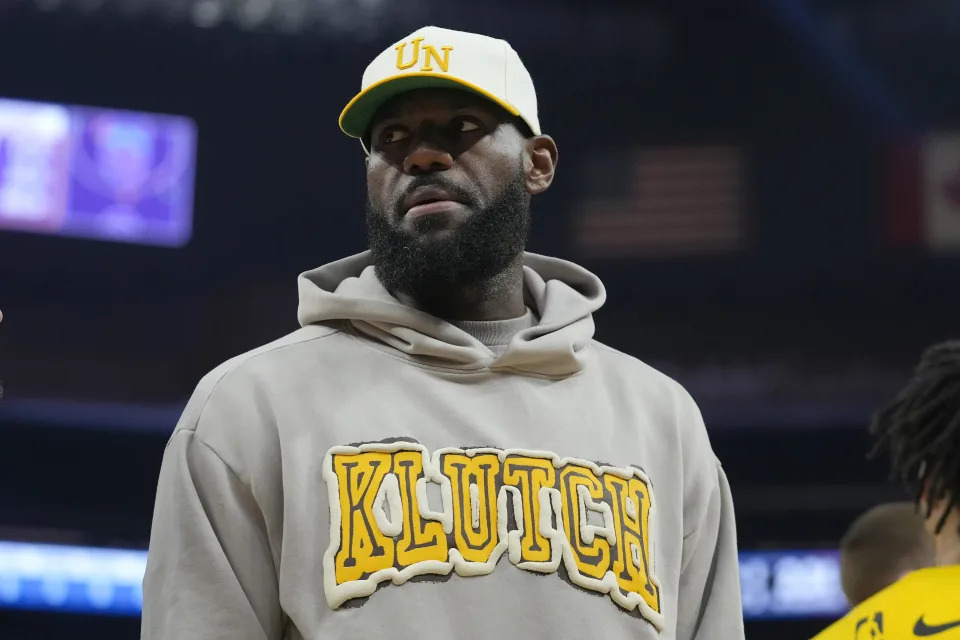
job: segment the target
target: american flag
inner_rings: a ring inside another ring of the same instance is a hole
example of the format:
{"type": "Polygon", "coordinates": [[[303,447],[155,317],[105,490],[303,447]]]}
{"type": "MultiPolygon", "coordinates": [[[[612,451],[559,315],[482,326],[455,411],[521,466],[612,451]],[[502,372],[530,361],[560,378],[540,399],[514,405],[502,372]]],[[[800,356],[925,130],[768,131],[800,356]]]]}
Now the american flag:
{"type": "Polygon", "coordinates": [[[688,146],[684,147],[648,147],[631,150],[629,157],[618,159],[630,168],[620,185],[590,185],[593,195],[581,203],[575,216],[575,241],[580,254],[589,257],[635,257],[699,255],[734,252],[742,248],[746,239],[742,151],[732,146],[688,146]]]}

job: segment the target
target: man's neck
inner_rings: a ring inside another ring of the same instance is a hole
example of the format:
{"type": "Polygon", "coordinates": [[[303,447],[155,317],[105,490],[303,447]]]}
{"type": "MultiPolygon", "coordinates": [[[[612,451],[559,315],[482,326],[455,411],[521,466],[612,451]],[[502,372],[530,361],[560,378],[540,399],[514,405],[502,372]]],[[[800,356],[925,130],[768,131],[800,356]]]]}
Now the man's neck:
{"type": "Polygon", "coordinates": [[[948,517],[939,533],[934,536],[934,548],[936,560],[938,566],[960,565],[960,509],[955,508],[949,517],[948,517]]]}
{"type": "Polygon", "coordinates": [[[416,297],[398,292],[397,296],[403,303],[445,320],[480,321],[506,320],[523,316],[526,310],[523,292],[523,273],[522,262],[518,260],[517,263],[488,280],[466,286],[458,287],[454,290],[434,291],[416,297]]]}

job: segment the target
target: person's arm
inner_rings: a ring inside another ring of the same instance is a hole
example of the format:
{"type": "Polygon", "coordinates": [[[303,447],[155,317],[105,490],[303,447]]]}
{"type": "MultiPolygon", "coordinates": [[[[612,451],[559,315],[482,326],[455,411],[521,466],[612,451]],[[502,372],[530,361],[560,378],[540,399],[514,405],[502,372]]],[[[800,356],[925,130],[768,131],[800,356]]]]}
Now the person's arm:
{"type": "Polygon", "coordinates": [[[677,635],[678,640],[743,640],[744,632],[734,511],[729,485],[720,463],[715,461],[715,480],[707,503],[696,526],[684,536],[679,593],[677,635]]]}
{"type": "Polygon", "coordinates": [[[158,487],[143,593],[142,640],[280,640],[282,633],[283,618],[279,603],[277,574],[263,516],[250,490],[212,448],[190,429],[180,429],[172,437],[165,450],[158,487]]]}

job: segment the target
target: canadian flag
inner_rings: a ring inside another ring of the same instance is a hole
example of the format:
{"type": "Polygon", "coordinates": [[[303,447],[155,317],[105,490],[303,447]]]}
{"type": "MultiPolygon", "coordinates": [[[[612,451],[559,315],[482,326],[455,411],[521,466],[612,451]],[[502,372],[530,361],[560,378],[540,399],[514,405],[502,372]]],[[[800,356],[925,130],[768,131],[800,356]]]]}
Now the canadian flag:
{"type": "Polygon", "coordinates": [[[941,132],[928,135],[915,144],[900,145],[888,155],[887,180],[887,219],[888,237],[897,246],[912,246],[923,245],[935,252],[952,252],[960,250],[960,132],[941,132]]]}

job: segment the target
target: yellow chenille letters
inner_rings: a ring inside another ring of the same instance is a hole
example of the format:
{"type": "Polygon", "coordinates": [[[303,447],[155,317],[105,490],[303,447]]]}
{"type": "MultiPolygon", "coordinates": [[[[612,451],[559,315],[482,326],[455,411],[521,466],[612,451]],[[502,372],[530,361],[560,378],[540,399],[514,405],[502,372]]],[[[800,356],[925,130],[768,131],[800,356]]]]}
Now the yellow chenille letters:
{"type": "Polygon", "coordinates": [[[330,544],[324,556],[324,583],[328,604],[335,609],[351,599],[370,596],[384,580],[399,585],[422,574],[476,576],[491,573],[508,549],[510,562],[524,570],[555,573],[563,562],[569,581],[581,588],[608,595],[620,608],[637,611],[659,629],[663,629],[659,585],[654,573],[655,555],[650,534],[654,509],[650,482],[640,469],[600,466],[584,460],[558,457],[553,453],[519,450],[445,448],[431,454],[418,443],[400,441],[330,448],[324,460],[323,477],[327,484],[331,519],[330,544]],[[431,499],[427,487],[438,490],[431,499]]]}
{"type": "Polygon", "coordinates": [[[346,544],[342,545],[336,559],[338,580],[345,581],[361,579],[379,570],[394,566],[394,540],[383,534],[377,523],[374,508],[377,494],[382,481],[391,467],[391,454],[383,452],[367,452],[359,455],[339,458],[335,461],[334,470],[341,488],[339,495],[340,517],[340,537],[346,544]]]}
{"type": "Polygon", "coordinates": [[[587,534],[590,526],[586,500],[601,501],[603,497],[603,485],[590,469],[584,466],[568,465],[560,472],[560,486],[563,508],[563,523],[571,549],[575,567],[567,566],[568,571],[575,571],[582,575],[599,580],[603,578],[610,566],[610,543],[601,536],[587,534]]]}
{"type": "Polygon", "coordinates": [[[405,53],[408,42],[400,43],[393,48],[397,51],[396,68],[400,70],[412,69],[420,61],[421,51],[423,52],[423,60],[419,71],[426,73],[435,71],[434,62],[442,72],[449,72],[450,52],[454,50],[452,46],[440,46],[439,49],[443,52],[442,56],[434,45],[420,45],[424,37],[417,37],[410,41],[411,49],[410,57],[405,60],[405,53]]]}
{"type": "Polygon", "coordinates": [[[552,557],[551,543],[540,530],[541,510],[551,508],[549,504],[541,505],[540,494],[542,488],[553,488],[555,484],[556,472],[551,460],[547,459],[513,455],[505,458],[502,484],[518,488],[521,497],[524,527],[521,539],[521,562],[549,562],[552,557]]]}
{"type": "Polygon", "coordinates": [[[487,453],[470,456],[463,454],[447,453],[441,457],[441,472],[451,480],[453,499],[453,514],[455,547],[466,562],[487,563],[498,543],[497,518],[497,485],[496,480],[500,470],[500,460],[496,454],[487,453]]]}
{"type": "Polygon", "coordinates": [[[656,611],[660,612],[659,589],[651,579],[650,563],[649,516],[651,503],[648,485],[635,477],[626,479],[608,474],[605,478],[605,486],[611,498],[614,527],[617,532],[616,552],[612,567],[620,589],[625,593],[638,593],[650,607],[656,611]]]}
{"type": "Polygon", "coordinates": [[[418,451],[398,451],[393,454],[393,469],[399,480],[399,486],[403,510],[403,529],[396,548],[397,562],[402,567],[408,567],[427,560],[447,561],[447,539],[441,523],[423,520],[417,493],[417,483],[423,472],[422,454],[418,451]]]}

